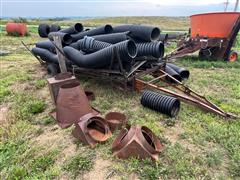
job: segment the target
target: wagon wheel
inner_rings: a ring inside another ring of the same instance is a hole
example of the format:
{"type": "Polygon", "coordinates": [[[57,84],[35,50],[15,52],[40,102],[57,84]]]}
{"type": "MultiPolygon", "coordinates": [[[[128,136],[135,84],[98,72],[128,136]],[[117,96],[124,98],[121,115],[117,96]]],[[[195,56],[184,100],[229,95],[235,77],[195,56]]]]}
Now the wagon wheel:
{"type": "Polygon", "coordinates": [[[238,59],[238,53],[235,51],[231,51],[228,57],[228,61],[233,62],[237,61],[238,59]]]}

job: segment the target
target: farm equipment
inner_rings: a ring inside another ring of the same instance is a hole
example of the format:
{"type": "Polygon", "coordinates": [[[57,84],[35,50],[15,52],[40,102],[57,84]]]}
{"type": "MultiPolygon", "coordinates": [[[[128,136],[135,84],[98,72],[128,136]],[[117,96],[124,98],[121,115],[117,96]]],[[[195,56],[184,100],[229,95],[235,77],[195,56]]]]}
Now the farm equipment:
{"type": "Polygon", "coordinates": [[[214,13],[198,14],[190,16],[191,24],[191,31],[190,37],[187,37],[179,42],[177,49],[173,51],[173,52],[166,56],[166,59],[170,60],[185,56],[194,52],[199,51],[199,59],[219,59],[227,61],[237,61],[238,57],[238,53],[231,50],[236,40],[236,38],[240,28],[240,12],[221,12],[219,13],[214,13]]]}
{"type": "MultiPolygon", "coordinates": [[[[39,48],[34,48],[31,50],[23,43],[27,48],[40,62],[44,61],[46,65],[54,64],[57,59],[61,72],[72,71],[73,74],[80,76],[89,76],[106,80],[111,82],[111,84],[125,91],[130,90],[141,91],[145,89],[152,89],[163,92],[165,94],[170,95],[183,101],[219,115],[226,118],[234,118],[235,115],[225,112],[202,96],[192,90],[181,82],[181,79],[176,79],[174,75],[166,72],[166,67],[169,67],[167,61],[162,59],[164,50],[161,43],[151,40],[156,38],[161,33],[152,27],[138,27],[134,26],[132,31],[131,38],[141,38],[144,33],[148,35],[145,42],[136,43],[136,45],[130,40],[124,40],[115,44],[111,44],[104,42],[98,41],[91,37],[84,37],[77,41],[78,47],[83,45],[83,51],[84,49],[86,54],[72,47],[77,45],[75,42],[62,48],[61,36],[54,33],[53,40],[47,48],[51,45],[54,47],[57,54],[52,53],[45,49],[39,48]],[[41,51],[47,52],[47,54],[42,53],[41,51]],[[148,80],[144,79],[147,75],[148,80]],[[138,57],[139,53],[142,56],[138,57]],[[69,62],[72,63],[69,67],[69,62]],[[51,59],[54,62],[50,62],[51,59]]],[[[84,31],[81,33],[85,34],[98,35],[94,33],[101,31],[102,35],[106,28],[106,25],[86,32],[84,31]]],[[[76,37],[82,36],[80,32],[78,35],[73,34],[76,37]]],[[[126,28],[118,33],[125,32],[126,28]]],[[[125,37],[127,34],[121,34],[121,36],[125,37]]],[[[108,36],[111,37],[112,33],[108,36]]]]}

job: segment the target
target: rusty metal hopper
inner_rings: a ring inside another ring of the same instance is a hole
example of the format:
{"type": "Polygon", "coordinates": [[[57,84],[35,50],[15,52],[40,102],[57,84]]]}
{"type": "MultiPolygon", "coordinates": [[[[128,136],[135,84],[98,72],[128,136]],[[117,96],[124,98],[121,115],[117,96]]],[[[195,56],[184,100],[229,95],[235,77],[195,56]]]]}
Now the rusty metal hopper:
{"type": "Polygon", "coordinates": [[[142,126],[136,125],[138,126],[133,126],[129,129],[123,129],[114,141],[112,145],[112,147],[113,155],[124,159],[131,157],[135,157],[143,159],[146,158],[150,158],[154,160],[158,160],[158,156],[161,151],[163,146],[161,144],[159,139],[155,136],[151,130],[144,126],[142,126]]]}

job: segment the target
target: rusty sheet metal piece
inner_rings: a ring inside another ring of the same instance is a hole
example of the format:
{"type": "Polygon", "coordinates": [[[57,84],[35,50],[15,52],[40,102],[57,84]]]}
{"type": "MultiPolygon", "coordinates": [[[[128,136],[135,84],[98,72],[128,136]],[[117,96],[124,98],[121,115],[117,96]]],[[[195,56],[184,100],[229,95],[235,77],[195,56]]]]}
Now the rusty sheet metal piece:
{"type": "Polygon", "coordinates": [[[158,156],[160,152],[161,152],[163,147],[160,141],[148,127],[142,126],[136,125],[138,126],[133,126],[129,129],[126,128],[121,130],[120,133],[114,141],[112,145],[112,147],[113,155],[124,159],[131,157],[137,157],[142,159],[146,158],[150,158],[153,160],[158,160],[158,156]]]}
{"type": "Polygon", "coordinates": [[[60,87],[57,99],[56,110],[56,118],[61,128],[66,128],[77,122],[79,118],[86,114],[94,112],[94,111],[91,107],[87,97],[84,91],[80,86],[79,82],[75,81],[70,83],[65,84],[60,87]]]}
{"type": "Polygon", "coordinates": [[[93,113],[90,113],[85,115],[80,118],[78,123],[75,124],[75,128],[72,133],[75,138],[79,139],[82,143],[86,145],[91,145],[89,146],[94,147],[97,143],[102,142],[104,142],[112,136],[112,134],[106,121],[101,117],[93,113]]]}
{"type": "Polygon", "coordinates": [[[76,80],[75,76],[72,76],[72,74],[68,72],[66,73],[62,73],[58,74],[54,77],[50,78],[47,79],[48,83],[49,89],[53,103],[56,105],[58,93],[59,93],[59,90],[61,86],[67,83],[71,83],[76,81],[76,80]]]}
{"type": "Polygon", "coordinates": [[[126,116],[122,113],[116,112],[108,112],[110,113],[106,114],[105,118],[110,128],[110,129],[112,132],[116,130],[116,129],[120,129],[123,125],[126,125],[127,121],[127,120],[126,116]]]}

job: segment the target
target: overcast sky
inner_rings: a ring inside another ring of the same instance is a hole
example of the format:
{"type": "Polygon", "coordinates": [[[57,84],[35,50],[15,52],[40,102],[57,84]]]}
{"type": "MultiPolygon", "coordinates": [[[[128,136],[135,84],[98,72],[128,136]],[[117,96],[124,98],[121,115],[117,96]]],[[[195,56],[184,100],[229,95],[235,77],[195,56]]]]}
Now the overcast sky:
{"type": "MultiPolygon", "coordinates": [[[[93,16],[91,17],[102,16],[188,16],[192,14],[198,13],[219,11],[223,11],[225,6],[223,2],[227,0],[1,0],[1,16],[4,17],[70,17],[74,16],[79,17],[86,17],[93,16]]],[[[229,0],[230,4],[227,11],[233,10],[235,0],[229,0]]]]}

